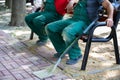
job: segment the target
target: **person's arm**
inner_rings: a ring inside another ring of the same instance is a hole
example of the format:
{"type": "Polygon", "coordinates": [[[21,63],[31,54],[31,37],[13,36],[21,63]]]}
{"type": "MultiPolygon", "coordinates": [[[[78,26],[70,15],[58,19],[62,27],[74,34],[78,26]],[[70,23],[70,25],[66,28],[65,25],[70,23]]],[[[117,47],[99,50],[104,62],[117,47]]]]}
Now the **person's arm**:
{"type": "Polygon", "coordinates": [[[73,10],[74,4],[78,3],[79,0],[69,0],[69,2],[66,7],[67,12],[70,13],[68,12],[73,12],[73,10]]]}
{"type": "Polygon", "coordinates": [[[111,2],[108,1],[110,0],[104,0],[102,4],[105,9],[107,10],[107,13],[108,17],[106,21],[107,21],[107,25],[108,27],[112,27],[113,25],[113,18],[114,8],[111,3],[111,2]]]}

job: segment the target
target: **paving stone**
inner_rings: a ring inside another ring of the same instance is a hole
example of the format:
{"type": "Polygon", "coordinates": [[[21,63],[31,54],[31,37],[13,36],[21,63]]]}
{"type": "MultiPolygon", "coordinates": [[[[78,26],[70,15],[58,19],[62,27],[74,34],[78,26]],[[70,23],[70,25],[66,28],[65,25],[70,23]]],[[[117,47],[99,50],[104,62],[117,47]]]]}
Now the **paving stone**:
{"type": "Polygon", "coordinates": [[[21,80],[25,78],[20,74],[16,73],[18,74],[14,74],[14,76],[17,80],[21,80]]]}
{"type": "Polygon", "coordinates": [[[4,76],[4,75],[2,71],[0,71],[0,77],[4,76]]]}
{"type": "Polygon", "coordinates": [[[0,72],[4,75],[2,76],[8,76],[12,74],[7,70],[3,70],[0,72]]]}
{"type": "Polygon", "coordinates": [[[6,69],[0,62],[0,71],[6,70],[6,69]]]}
{"type": "Polygon", "coordinates": [[[8,76],[4,76],[0,77],[0,80],[16,80],[16,78],[14,76],[10,75],[8,76]]]}

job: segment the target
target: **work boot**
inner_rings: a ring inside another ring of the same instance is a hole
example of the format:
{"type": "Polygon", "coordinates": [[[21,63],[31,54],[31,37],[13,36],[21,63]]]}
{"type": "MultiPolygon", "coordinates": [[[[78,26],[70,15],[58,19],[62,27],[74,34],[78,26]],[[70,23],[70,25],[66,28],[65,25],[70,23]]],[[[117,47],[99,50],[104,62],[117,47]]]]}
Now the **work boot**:
{"type": "Polygon", "coordinates": [[[82,59],[82,55],[81,54],[78,58],[74,59],[68,59],[66,62],[67,65],[71,65],[75,64],[80,60],[82,59]]]}
{"type": "Polygon", "coordinates": [[[47,42],[47,40],[40,40],[36,41],[36,43],[38,46],[42,46],[46,44],[47,42]]]}

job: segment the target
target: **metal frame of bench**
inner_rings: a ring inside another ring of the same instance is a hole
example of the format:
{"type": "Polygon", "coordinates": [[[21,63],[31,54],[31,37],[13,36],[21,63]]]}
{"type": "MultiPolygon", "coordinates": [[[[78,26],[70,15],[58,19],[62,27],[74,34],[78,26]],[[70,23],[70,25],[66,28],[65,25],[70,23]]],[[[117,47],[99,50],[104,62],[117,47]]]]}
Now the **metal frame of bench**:
{"type": "MultiPolygon", "coordinates": [[[[117,28],[120,17],[120,7],[120,3],[118,7],[119,9],[119,10],[116,10],[114,16],[114,24],[111,28],[111,31],[109,35],[105,38],[94,38],[93,35],[94,32],[97,27],[102,27],[106,25],[104,22],[96,22],[93,26],[93,27],[86,31],[89,31],[89,34],[87,39],[83,40],[84,42],[85,40],[86,44],[83,60],[82,63],[81,70],[85,70],[86,68],[86,66],[88,58],[91,45],[91,42],[107,42],[111,40],[112,38],[113,40],[114,48],[115,52],[116,64],[120,64],[120,59],[118,45],[117,36],[116,32],[116,28],[117,28]]],[[[116,6],[116,5],[117,4],[113,5],[116,6]]]]}
{"type": "MultiPolygon", "coordinates": [[[[81,70],[85,70],[86,68],[88,58],[91,45],[92,42],[107,42],[111,40],[112,39],[113,39],[113,43],[115,52],[116,64],[120,64],[120,57],[118,45],[117,36],[116,31],[120,18],[120,4],[115,1],[113,4],[114,8],[115,8],[114,12],[114,16],[113,21],[114,19],[114,24],[111,28],[111,31],[109,35],[105,38],[94,38],[93,35],[94,32],[97,27],[102,27],[106,25],[104,22],[97,22],[98,19],[97,18],[94,22],[93,20],[94,24],[91,25],[93,26],[88,27],[85,31],[84,33],[88,31],[89,31],[89,34],[87,40],[86,38],[82,41],[86,42],[86,44],[83,60],[82,61],[81,70]]],[[[101,17],[103,16],[99,16],[99,18],[101,17]]]]}

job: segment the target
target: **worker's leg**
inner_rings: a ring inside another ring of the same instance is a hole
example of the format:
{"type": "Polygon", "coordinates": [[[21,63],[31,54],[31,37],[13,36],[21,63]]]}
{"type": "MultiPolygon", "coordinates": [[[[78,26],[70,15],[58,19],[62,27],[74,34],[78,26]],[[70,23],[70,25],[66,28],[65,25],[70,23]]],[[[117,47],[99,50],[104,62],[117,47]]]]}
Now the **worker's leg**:
{"type": "Polygon", "coordinates": [[[69,20],[61,20],[59,21],[58,21],[51,23],[46,26],[46,30],[47,34],[49,37],[51,41],[54,46],[54,47],[59,54],[60,54],[65,50],[66,46],[66,45],[61,34],[64,28],[73,22],[69,20]]]}
{"type": "Polygon", "coordinates": [[[57,13],[44,12],[42,15],[38,16],[37,17],[33,19],[33,23],[35,27],[35,29],[34,29],[36,33],[39,37],[40,41],[43,42],[47,40],[48,39],[47,35],[45,31],[45,25],[51,22],[59,20],[63,17],[62,16],[55,14],[57,13]]]}
{"type": "Polygon", "coordinates": [[[38,16],[41,15],[41,12],[38,12],[29,14],[25,17],[25,21],[28,26],[31,30],[37,34],[38,34],[38,31],[35,26],[33,22],[33,19],[38,16]]]}
{"type": "MultiPolygon", "coordinates": [[[[82,22],[84,21],[78,21],[80,22],[76,22],[70,25],[64,29],[62,35],[65,41],[66,47],[67,47],[75,40],[76,36],[76,35],[80,34],[78,35],[82,35],[83,31],[83,27],[86,27],[87,26],[86,23],[82,22]]],[[[77,43],[76,41],[75,45],[73,45],[71,49],[68,51],[69,57],[70,59],[65,63],[69,64],[73,64],[77,63],[78,60],[82,57],[81,50],[79,47],[78,41],[77,43]]]]}

